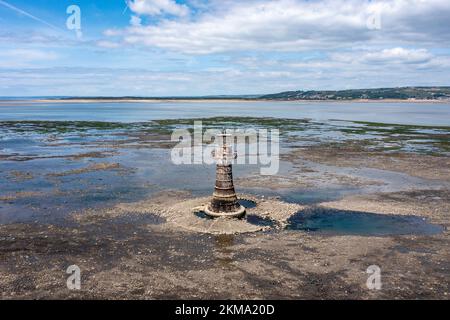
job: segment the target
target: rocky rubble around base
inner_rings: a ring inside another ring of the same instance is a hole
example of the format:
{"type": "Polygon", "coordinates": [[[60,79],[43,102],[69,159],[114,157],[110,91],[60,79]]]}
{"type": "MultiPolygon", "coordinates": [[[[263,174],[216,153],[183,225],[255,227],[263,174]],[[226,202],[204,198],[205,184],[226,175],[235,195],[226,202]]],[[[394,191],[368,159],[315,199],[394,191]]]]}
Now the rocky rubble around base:
{"type": "MultiPolygon", "coordinates": [[[[166,226],[171,229],[178,229],[195,232],[215,234],[234,234],[269,230],[270,226],[257,225],[250,223],[244,218],[240,219],[223,217],[211,219],[212,218],[202,218],[195,214],[197,212],[202,212],[204,208],[210,201],[212,197],[202,197],[190,199],[184,194],[178,192],[177,197],[171,198],[164,193],[150,199],[132,203],[122,203],[110,208],[102,210],[92,210],[74,214],[73,218],[79,222],[97,221],[99,219],[105,219],[129,215],[139,214],[143,215],[150,214],[157,215],[165,219],[166,226]]],[[[239,199],[254,202],[256,207],[247,209],[247,215],[253,215],[265,219],[271,220],[276,228],[283,228],[286,224],[288,218],[304,208],[300,204],[287,203],[275,198],[270,198],[258,197],[251,195],[238,195],[239,199]]]]}

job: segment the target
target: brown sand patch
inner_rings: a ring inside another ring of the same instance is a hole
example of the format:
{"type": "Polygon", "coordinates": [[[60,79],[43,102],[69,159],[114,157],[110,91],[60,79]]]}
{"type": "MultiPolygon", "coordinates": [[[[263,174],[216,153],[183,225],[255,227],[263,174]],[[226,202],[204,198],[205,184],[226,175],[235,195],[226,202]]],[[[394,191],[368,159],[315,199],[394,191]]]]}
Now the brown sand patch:
{"type": "Polygon", "coordinates": [[[9,172],[8,179],[12,181],[16,181],[18,182],[33,179],[34,177],[34,176],[31,172],[27,172],[15,170],[13,170],[9,172]]]}
{"type": "Polygon", "coordinates": [[[105,163],[95,163],[83,168],[75,169],[57,173],[51,173],[47,175],[50,176],[65,176],[74,174],[78,174],[96,171],[107,170],[114,170],[123,169],[123,167],[118,163],[109,163],[103,162],[105,163]]]}
{"type": "Polygon", "coordinates": [[[323,164],[344,167],[365,167],[405,173],[420,178],[450,181],[450,157],[440,156],[425,155],[413,153],[392,153],[368,152],[363,150],[361,146],[356,145],[336,146],[328,146],[320,145],[298,149],[285,156],[286,159],[295,163],[299,159],[303,159],[323,164]]]}
{"type": "Polygon", "coordinates": [[[35,191],[18,191],[20,192],[15,192],[15,193],[3,196],[0,196],[0,201],[11,201],[23,198],[39,196],[43,196],[44,194],[43,192],[35,191]]]}

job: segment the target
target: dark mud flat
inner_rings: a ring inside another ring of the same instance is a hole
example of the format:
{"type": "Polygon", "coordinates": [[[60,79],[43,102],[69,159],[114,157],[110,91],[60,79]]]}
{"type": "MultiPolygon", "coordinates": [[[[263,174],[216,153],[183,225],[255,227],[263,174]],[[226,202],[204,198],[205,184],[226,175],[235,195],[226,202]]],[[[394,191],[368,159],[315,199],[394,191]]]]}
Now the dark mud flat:
{"type": "MultiPolygon", "coordinates": [[[[369,214],[426,218],[428,223],[440,226],[439,233],[418,233],[354,234],[347,232],[326,234],[274,228],[268,231],[229,235],[214,235],[177,229],[163,218],[152,213],[152,208],[173,204],[178,199],[189,199],[211,194],[215,169],[210,166],[175,166],[169,160],[172,128],[189,127],[194,120],[165,120],[141,123],[47,122],[0,122],[0,177],[2,181],[0,192],[0,294],[3,299],[101,298],[114,299],[210,298],[355,299],[448,299],[450,267],[449,238],[450,214],[449,127],[436,128],[335,121],[321,123],[309,120],[242,118],[220,118],[205,119],[204,126],[221,128],[225,126],[279,128],[281,132],[281,168],[276,176],[260,177],[258,168],[237,165],[234,169],[237,191],[268,197],[277,197],[306,206],[320,206],[326,210],[352,212],[365,216],[369,214]],[[67,267],[74,264],[81,268],[81,291],[67,290],[67,267]],[[372,264],[381,268],[382,290],[367,289],[367,269],[372,264]],[[109,208],[123,204],[130,208],[117,215],[110,215],[109,208]],[[133,208],[133,204],[146,199],[147,214],[133,208]]],[[[268,223],[257,218],[254,223],[268,223]]]]}

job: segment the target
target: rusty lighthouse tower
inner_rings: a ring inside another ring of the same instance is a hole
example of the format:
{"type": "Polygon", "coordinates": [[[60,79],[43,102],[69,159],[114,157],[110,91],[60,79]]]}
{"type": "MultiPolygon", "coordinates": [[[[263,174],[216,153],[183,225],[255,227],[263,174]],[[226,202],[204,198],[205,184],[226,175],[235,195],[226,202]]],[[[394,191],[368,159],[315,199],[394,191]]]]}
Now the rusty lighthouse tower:
{"type": "Polygon", "coordinates": [[[242,217],[245,213],[245,208],[239,204],[234,188],[232,172],[232,160],[238,156],[233,152],[231,147],[227,143],[227,138],[232,137],[224,131],[216,136],[216,140],[218,143],[218,147],[213,152],[214,159],[216,160],[216,179],[213,197],[210,204],[206,206],[205,211],[206,214],[213,217],[220,217],[224,216],[229,217],[242,217]]]}

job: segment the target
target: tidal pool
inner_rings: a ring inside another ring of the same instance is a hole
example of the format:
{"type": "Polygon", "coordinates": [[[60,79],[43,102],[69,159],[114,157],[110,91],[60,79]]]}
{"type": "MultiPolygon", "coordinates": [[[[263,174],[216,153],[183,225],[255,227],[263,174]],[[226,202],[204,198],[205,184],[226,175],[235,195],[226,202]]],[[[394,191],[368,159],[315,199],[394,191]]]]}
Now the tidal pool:
{"type": "Polygon", "coordinates": [[[414,216],[379,214],[366,212],[348,211],[317,207],[300,211],[289,219],[287,229],[290,230],[299,230],[309,232],[316,232],[331,235],[348,235],[371,236],[415,235],[432,235],[440,233],[444,231],[444,227],[439,225],[428,223],[425,218],[414,216]]]}
{"type": "Polygon", "coordinates": [[[256,203],[254,201],[245,199],[239,199],[238,201],[240,205],[244,206],[246,208],[254,208],[256,207],[256,203]]]}
{"type": "Polygon", "coordinates": [[[274,227],[276,223],[275,221],[268,218],[264,218],[257,215],[248,214],[242,219],[246,219],[248,223],[260,226],[263,226],[274,227]]]}

